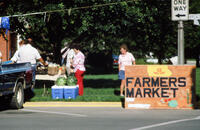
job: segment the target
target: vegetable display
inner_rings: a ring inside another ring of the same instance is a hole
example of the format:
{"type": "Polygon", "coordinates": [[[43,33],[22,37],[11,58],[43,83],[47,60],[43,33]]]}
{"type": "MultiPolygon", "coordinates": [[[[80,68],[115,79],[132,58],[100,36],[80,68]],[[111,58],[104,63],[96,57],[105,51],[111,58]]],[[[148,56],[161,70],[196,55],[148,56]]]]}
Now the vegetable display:
{"type": "Polygon", "coordinates": [[[56,81],[55,82],[56,85],[59,86],[67,86],[65,85],[70,86],[75,86],[77,83],[77,79],[73,76],[68,76],[67,79],[64,77],[58,77],[56,81]]]}
{"type": "Polygon", "coordinates": [[[57,86],[65,86],[67,83],[67,79],[64,77],[58,77],[55,83],[57,86]]]}
{"type": "Polygon", "coordinates": [[[77,83],[77,79],[73,76],[68,76],[67,79],[67,85],[70,86],[75,86],[77,83]]]}

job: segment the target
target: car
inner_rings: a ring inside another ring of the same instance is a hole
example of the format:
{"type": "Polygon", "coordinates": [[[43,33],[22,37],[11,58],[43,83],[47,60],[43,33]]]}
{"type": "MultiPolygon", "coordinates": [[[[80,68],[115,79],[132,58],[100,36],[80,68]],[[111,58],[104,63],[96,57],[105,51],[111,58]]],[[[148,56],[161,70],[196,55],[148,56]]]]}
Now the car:
{"type": "MultiPolygon", "coordinates": [[[[1,63],[0,66],[0,97],[2,101],[8,103],[12,108],[17,109],[23,108],[23,106],[25,98],[25,90],[33,90],[32,89],[33,87],[35,83],[34,84],[31,65],[30,63],[13,63],[9,64],[5,63],[1,63]]],[[[26,91],[27,92],[29,91],[26,91]]]]}
{"type": "Polygon", "coordinates": [[[118,65],[118,61],[119,57],[118,55],[114,55],[113,53],[112,57],[113,61],[113,65],[118,65]]]}

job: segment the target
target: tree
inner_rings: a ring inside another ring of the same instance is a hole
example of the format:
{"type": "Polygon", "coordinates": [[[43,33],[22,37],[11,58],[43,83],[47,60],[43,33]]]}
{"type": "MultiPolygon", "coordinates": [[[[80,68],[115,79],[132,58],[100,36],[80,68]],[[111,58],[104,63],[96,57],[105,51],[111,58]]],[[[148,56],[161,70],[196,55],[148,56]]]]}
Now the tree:
{"type": "MultiPolygon", "coordinates": [[[[31,0],[27,1],[23,0],[10,0],[8,1],[4,1],[0,6],[0,11],[2,11],[2,15],[9,15],[48,11],[45,13],[35,15],[20,17],[13,17],[11,20],[11,28],[19,33],[25,38],[32,37],[35,42],[35,46],[45,53],[53,53],[54,62],[60,63],[60,50],[62,46],[62,43],[66,41],[71,42],[81,43],[84,51],[91,55],[101,53],[108,58],[105,65],[108,69],[112,67],[111,60],[111,53],[119,54],[119,47],[121,43],[127,43],[130,49],[136,57],[143,56],[152,52],[159,59],[159,63],[161,63],[163,59],[168,58],[174,55],[177,55],[177,23],[171,21],[171,0],[142,0],[138,1],[110,0],[101,0],[103,1],[91,0],[84,1],[82,0],[53,0],[49,1],[31,0]]],[[[194,4],[199,4],[199,2],[194,2],[191,7],[191,8],[195,10],[199,8],[194,4]]],[[[195,42],[193,38],[190,42],[186,48],[195,42]]],[[[191,35],[198,37],[197,33],[192,32],[191,35]]],[[[198,46],[198,44],[194,44],[197,46],[190,46],[192,48],[198,46]]]]}
{"type": "MultiPolygon", "coordinates": [[[[200,51],[200,26],[195,25],[194,26],[193,21],[187,21],[189,22],[185,22],[185,28],[184,26],[185,30],[185,54],[186,58],[195,58],[196,60],[197,66],[200,66],[199,62],[200,54],[199,49],[200,51]]],[[[190,1],[190,11],[189,9],[190,14],[200,14],[200,10],[199,5],[200,7],[200,1],[190,1]]]]}
{"type": "Polygon", "coordinates": [[[170,9],[171,7],[170,0],[150,0],[144,2],[144,6],[147,8],[143,8],[142,12],[143,12],[145,18],[144,19],[144,24],[143,22],[144,27],[145,41],[147,44],[146,48],[148,48],[147,52],[153,52],[156,58],[157,57],[158,59],[160,64],[161,64],[163,59],[168,58],[177,53],[176,50],[176,37],[172,37],[176,35],[174,23],[172,22],[170,17],[171,15],[170,9]]]}

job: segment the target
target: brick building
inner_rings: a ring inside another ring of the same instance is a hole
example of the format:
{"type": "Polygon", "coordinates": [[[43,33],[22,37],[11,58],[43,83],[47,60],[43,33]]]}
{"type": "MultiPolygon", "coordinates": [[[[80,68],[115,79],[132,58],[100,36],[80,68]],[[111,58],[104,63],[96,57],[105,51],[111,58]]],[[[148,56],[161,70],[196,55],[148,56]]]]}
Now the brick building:
{"type": "Polygon", "coordinates": [[[7,35],[6,36],[7,40],[4,40],[6,39],[2,36],[0,36],[0,50],[2,54],[2,61],[5,61],[10,60],[10,59],[13,55],[15,52],[17,48],[17,37],[16,33],[12,33],[8,31],[7,35]]]}

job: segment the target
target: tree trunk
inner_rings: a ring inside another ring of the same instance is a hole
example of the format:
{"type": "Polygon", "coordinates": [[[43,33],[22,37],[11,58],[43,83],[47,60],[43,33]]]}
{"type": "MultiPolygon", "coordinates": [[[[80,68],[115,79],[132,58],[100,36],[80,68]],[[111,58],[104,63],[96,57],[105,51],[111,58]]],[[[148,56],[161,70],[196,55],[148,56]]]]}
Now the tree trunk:
{"type": "Polygon", "coordinates": [[[110,50],[107,55],[108,59],[107,57],[106,67],[106,71],[109,73],[111,73],[113,70],[113,63],[112,54],[112,50],[110,50]]]}
{"type": "Polygon", "coordinates": [[[58,43],[60,42],[54,44],[53,58],[53,61],[57,64],[61,64],[61,58],[62,58],[60,50],[61,50],[61,44],[58,43]]]}

